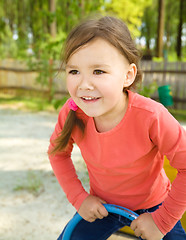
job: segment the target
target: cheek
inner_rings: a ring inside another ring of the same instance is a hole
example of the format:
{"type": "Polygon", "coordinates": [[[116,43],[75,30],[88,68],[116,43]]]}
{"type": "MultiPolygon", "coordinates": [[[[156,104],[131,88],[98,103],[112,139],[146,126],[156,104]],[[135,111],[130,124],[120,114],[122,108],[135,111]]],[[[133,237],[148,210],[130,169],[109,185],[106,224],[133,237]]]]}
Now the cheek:
{"type": "Polygon", "coordinates": [[[113,85],[113,87],[109,87],[105,86],[103,89],[102,87],[101,94],[104,98],[104,102],[109,102],[107,103],[111,104],[116,101],[115,100],[119,95],[119,93],[116,88],[115,90],[115,88],[113,85]]]}
{"type": "Polygon", "coordinates": [[[68,92],[69,90],[70,95],[74,95],[76,90],[76,86],[77,87],[74,80],[70,77],[67,77],[66,80],[66,84],[68,92]]]}
{"type": "Polygon", "coordinates": [[[118,78],[118,81],[108,81],[106,85],[105,83],[101,88],[104,93],[111,96],[114,95],[112,96],[118,95],[123,92],[123,89],[124,83],[123,79],[119,80],[118,78]]]}

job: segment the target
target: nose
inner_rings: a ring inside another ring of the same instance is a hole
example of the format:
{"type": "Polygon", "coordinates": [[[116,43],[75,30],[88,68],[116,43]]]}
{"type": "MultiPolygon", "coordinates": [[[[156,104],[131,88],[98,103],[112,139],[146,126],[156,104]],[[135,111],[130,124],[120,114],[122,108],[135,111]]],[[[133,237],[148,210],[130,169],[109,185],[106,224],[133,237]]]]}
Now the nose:
{"type": "Polygon", "coordinates": [[[81,90],[93,90],[94,89],[94,85],[93,84],[90,76],[81,76],[81,77],[78,88],[81,90]]]}

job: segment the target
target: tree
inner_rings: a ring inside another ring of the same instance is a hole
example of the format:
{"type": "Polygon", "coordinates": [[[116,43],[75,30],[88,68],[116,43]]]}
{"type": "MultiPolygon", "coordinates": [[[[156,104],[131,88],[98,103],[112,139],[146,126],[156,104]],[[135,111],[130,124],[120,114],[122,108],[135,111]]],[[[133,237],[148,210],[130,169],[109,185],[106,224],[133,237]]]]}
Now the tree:
{"type": "MultiPolygon", "coordinates": [[[[53,39],[55,39],[56,35],[56,22],[55,17],[56,5],[56,1],[54,0],[49,0],[49,10],[50,14],[52,17],[50,24],[50,34],[53,39]]],[[[48,88],[49,94],[48,93],[49,97],[49,102],[51,102],[52,98],[52,93],[53,77],[53,71],[52,73],[53,65],[53,60],[52,56],[49,60],[49,90],[48,88]]]]}
{"type": "Polygon", "coordinates": [[[164,46],[167,50],[172,52],[175,51],[176,40],[177,34],[178,19],[179,11],[179,2],[174,0],[169,0],[165,2],[165,19],[164,32],[165,38],[164,43],[165,41],[164,46]]]}
{"type": "MultiPolygon", "coordinates": [[[[162,40],[163,49],[167,51],[172,53],[175,52],[177,35],[177,31],[179,20],[178,18],[179,14],[179,1],[171,0],[165,0],[164,3],[165,3],[164,26],[164,32],[162,40]]],[[[149,52],[149,48],[151,52],[154,50],[154,46],[156,43],[156,48],[155,50],[157,55],[158,23],[158,17],[159,1],[153,1],[152,4],[145,9],[144,14],[142,19],[141,32],[141,38],[145,38],[146,44],[146,51],[144,52],[149,52]]]]}
{"type": "Polygon", "coordinates": [[[139,27],[140,27],[142,23],[142,19],[144,12],[145,8],[146,8],[151,5],[152,1],[153,0],[129,0],[131,1],[125,0],[112,0],[111,2],[107,4],[106,10],[112,13],[114,13],[126,22],[130,30],[133,34],[135,36],[140,36],[140,34],[139,27]]]}
{"type": "Polygon", "coordinates": [[[47,40],[47,33],[48,35],[50,31],[49,28],[51,20],[49,9],[49,7],[48,0],[36,0],[38,1],[33,0],[29,0],[28,5],[28,9],[29,9],[28,13],[29,17],[29,26],[26,33],[31,35],[31,46],[33,51],[36,58],[40,58],[41,53],[42,54],[41,50],[40,45],[47,40]]]}
{"type": "Polygon", "coordinates": [[[56,22],[55,18],[56,4],[55,0],[49,0],[49,11],[52,17],[52,19],[50,23],[50,33],[53,38],[57,37],[56,36],[56,22]]]}
{"type": "Polygon", "coordinates": [[[158,18],[157,11],[157,1],[153,1],[151,5],[146,8],[145,7],[144,14],[142,20],[142,24],[140,29],[141,31],[141,32],[140,38],[145,38],[146,46],[145,52],[148,53],[149,53],[153,50],[151,49],[153,45],[154,44],[151,44],[154,39],[156,38],[157,32],[157,16],[158,18]]]}
{"type": "Polygon", "coordinates": [[[58,30],[62,30],[66,32],[67,33],[71,30],[74,25],[78,23],[79,20],[85,17],[91,13],[99,11],[97,12],[99,12],[101,8],[104,4],[104,0],[93,0],[95,1],[89,0],[73,0],[75,1],[69,0],[57,0],[56,6],[57,6],[56,10],[57,18],[57,26],[58,30]]]}
{"type": "Polygon", "coordinates": [[[1,0],[0,5],[0,30],[1,28],[0,35],[0,46],[2,46],[3,40],[5,29],[6,24],[4,18],[4,10],[3,3],[1,0]]]}
{"type": "Polygon", "coordinates": [[[184,0],[180,0],[180,4],[179,19],[178,29],[177,38],[177,55],[178,59],[181,59],[182,53],[182,34],[183,20],[184,12],[186,15],[186,11],[184,5],[184,0]]]}
{"type": "Polygon", "coordinates": [[[158,18],[158,26],[157,43],[157,52],[156,54],[158,58],[159,56],[159,58],[163,56],[163,44],[164,28],[164,22],[165,8],[165,4],[164,0],[159,0],[158,13],[159,11],[158,18]]]}

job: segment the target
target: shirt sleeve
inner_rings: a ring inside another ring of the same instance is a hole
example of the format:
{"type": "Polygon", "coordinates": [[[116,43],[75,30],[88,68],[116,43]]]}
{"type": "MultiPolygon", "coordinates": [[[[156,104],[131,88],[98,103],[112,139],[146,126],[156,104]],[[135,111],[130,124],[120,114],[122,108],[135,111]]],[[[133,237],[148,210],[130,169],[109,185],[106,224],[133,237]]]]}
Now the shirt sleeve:
{"type": "Polygon", "coordinates": [[[163,107],[162,107],[159,114],[155,116],[154,120],[150,130],[150,135],[151,139],[155,145],[157,145],[159,150],[161,154],[166,155],[169,160],[171,166],[177,169],[178,172],[176,177],[172,184],[171,189],[163,203],[158,210],[152,213],[152,217],[159,229],[164,235],[170,231],[174,226],[178,220],[180,220],[186,209],[186,133],[184,129],[180,125],[174,117],[163,107]]]}
{"type": "MultiPolygon", "coordinates": [[[[66,195],[70,203],[78,210],[84,200],[89,194],[86,192],[77,176],[71,157],[71,153],[73,148],[73,139],[71,138],[67,148],[65,151],[60,152],[55,155],[49,155],[49,159],[55,175],[58,181],[66,195]]],[[[64,106],[60,112],[58,117],[58,121],[55,127],[55,129],[50,139],[49,152],[51,151],[54,146],[53,142],[62,130],[65,120],[69,110],[67,110],[67,106],[64,106]]]]}

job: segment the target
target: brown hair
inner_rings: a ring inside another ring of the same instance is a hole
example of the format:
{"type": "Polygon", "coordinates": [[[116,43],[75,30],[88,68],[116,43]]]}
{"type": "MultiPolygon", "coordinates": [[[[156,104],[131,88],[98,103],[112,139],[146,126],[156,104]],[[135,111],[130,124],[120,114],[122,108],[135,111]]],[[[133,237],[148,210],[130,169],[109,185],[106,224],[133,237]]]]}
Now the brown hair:
{"type": "MultiPolygon", "coordinates": [[[[72,30],[68,36],[65,43],[63,53],[63,63],[66,64],[72,55],[76,51],[89,42],[96,38],[101,38],[105,40],[118,49],[123,56],[128,60],[129,64],[134,63],[137,67],[137,74],[135,80],[132,85],[124,89],[125,92],[128,89],[135,88],[136,84],[141,81],[142,77],[142,73],[139,67],[139,63],[141,56],[140,52],[137,49],[126,24],[121,20],[117,18],[109,16],[105,16],[103,17],[97,17],[93,19],[89,19],[81,23],[72,30]]],[[[64,149],[68,144],[73,128],[78,122],[78,126],[84,131],[84,125],[79,118],[77,122],[77,117],[75,112],[70,111],[69,115],[66,120],[65,124],[61,133],[55,141],[56,144],[52,152],[55,153],[60,150],[60,151],[64,149]]]]}

